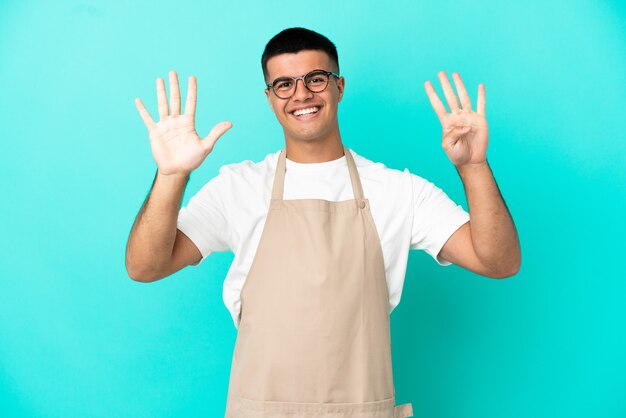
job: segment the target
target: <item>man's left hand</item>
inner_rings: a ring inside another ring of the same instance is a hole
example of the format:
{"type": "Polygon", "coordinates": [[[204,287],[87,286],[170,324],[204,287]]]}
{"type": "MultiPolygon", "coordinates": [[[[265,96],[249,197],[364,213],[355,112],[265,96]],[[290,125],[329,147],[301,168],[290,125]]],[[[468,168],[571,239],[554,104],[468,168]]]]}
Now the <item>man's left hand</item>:
{"type": "Polygon", "coordinates": [[[458,168],[467,165],[482,164],[486,162],[486,152],[488,141],[488,127],[485,115],[485,84],[479,84],[478,88],[477,111],[473,111],[470,99],[459,74],[455,73],[452,74],[456,89],[459,95],[460,103],[456,96],[445,72],[441,70],[438,74],[447,103],[450,109],[449,113],[435,91],[429,80],[424,85],[430,101],[441,123],[443,132],[442,141],[442,146],[451,162],[458,168]]]}

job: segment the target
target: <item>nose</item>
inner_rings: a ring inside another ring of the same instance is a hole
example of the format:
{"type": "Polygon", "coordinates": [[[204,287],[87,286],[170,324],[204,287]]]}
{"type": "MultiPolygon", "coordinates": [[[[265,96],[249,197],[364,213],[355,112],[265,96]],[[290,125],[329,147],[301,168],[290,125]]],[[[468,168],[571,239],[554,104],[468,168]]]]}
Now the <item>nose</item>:
{"type": "Polygon", "coordinates": [[[298,100],[304,100],[311,97],[313,93],[306,88],[305,83],[303,79],[300,79],[296,80],[294,88],[295,88],[293,99],[298,100]],[[299,89],[298,87],[298,82],[301,81],[302,85],[299,89]]]}

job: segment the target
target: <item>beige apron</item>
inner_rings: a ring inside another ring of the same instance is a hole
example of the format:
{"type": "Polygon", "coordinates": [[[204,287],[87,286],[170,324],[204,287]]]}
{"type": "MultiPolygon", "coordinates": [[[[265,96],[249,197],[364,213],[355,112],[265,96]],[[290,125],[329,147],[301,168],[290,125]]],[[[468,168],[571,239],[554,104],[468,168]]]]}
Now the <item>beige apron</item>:
{"type": "Polygon", "coordinates": [[[349,150],[344,148],[355,199],[334,202],[318,199],[283,200],[286,159],[286,150],[280,151],[267,218],[255,257],[241,292],[240,321],[232,362],[226,413],[227,418],[395,418],[412,416],[412,404],[396,406],[392,372],[389,313],[390,306],[381,245],[353,158],[349,150]]]}

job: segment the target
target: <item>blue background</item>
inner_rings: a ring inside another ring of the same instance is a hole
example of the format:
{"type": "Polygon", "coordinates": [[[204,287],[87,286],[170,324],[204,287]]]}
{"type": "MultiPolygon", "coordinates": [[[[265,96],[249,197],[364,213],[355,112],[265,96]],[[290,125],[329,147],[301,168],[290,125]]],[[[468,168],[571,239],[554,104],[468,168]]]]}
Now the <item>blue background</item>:
{"type": "Polygon", "coordinates": [[[124,251],[130,227],[148,191],[156,169],[145,129],[132,100],[140,96],[156,117],[155,79],[177,69],[184,93],[189,74],[199,78],[197,129],[203,137],[216,122],[229,119],[235,124],[189,181],[184,203],[225,164],[260,159],[283,146],[282,131],[265,100],[259,56],[270,37],[288,26],[303,26],[323,33],[337,44],[347,92],[340,106],[340,124],[345,144],[367,158],[413,172],[434,182],[467,209],[461,181],[441,148],[441,129],[422,86],[429,79],[441,94],[436,75],[440,69],[461,74],[475,104],[478,83],[486,83],[490,139],[488,158],[519,232],[524,260],[519,275],[503,280],[486,279],[455,266],[441,268],[424,252],[411,252],[402,301],[392,315],[393,359],[398,403],[413,402],[416,418],[626,417],[626,316],[623,256],[626,147],[623,110],[626,96],[626,8],[617,1],[398,1],[290,2],[2,1],[0,9],[0,417],[223,417],[235,329],[222,300],[222,282],[232,259],[231,253],[216,253],[200,266],[147,285],[130,280],[124,268],[124,251]]]}

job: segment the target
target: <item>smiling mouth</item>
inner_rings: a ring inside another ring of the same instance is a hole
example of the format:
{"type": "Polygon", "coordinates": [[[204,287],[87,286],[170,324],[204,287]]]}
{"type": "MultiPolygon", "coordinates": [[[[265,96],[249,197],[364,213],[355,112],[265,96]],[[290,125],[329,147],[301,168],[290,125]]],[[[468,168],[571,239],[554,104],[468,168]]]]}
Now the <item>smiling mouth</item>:
{"type": "Polygon", "coordinates": [[[290,113],[297,118],[304,118],[318,113],[321,107],[317,106],[312,106],[304,109],[300,109],[292,112],[290,113]]]}

